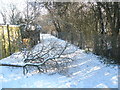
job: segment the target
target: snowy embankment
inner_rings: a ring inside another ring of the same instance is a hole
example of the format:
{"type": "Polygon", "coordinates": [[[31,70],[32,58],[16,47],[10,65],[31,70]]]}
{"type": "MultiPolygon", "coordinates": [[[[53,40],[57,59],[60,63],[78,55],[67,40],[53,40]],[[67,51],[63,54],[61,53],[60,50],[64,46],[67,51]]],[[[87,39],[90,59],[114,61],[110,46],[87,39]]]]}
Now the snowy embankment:
{"type": "MultiPolygon", "coordinates": [[[[73,59],[75,59],[74,60],[70,66],[61,74],[55,73],[57,74],[53,74],[37,73],[37,71],[32,72],[28,73],[25,76],[23,73],[23,68],[19,67],[12,67],[4,66],[0,66],[0,88],[118,88],[118,70],[117,66],[111,66],[107,67],[102,63],[100,62],[99,58],[95,55],[91,53],[87,54],[83,51],[85,50],[80,50],[80,49],[73,45],[70,45],[69,48],[66,49],[66,52],[69,53],[67,56],[73,59]]],[[[3,64],[14,64],[23,65],[25,64],[22,59],[23,59],[22,54],[18,53],[16,53],[4,59],[0,60],[0,63],[3,64]]],[[[51,42],[56,42],[57,44],[55,45],[65,45],[65,41],[55,38],[55,37],[48,34],[41,34],[42,42],[42,44],[47,45],[51,42]]],[[[37,51],[40,47],[41,49],[41,44],[37,44],[33,51],[37,51]]]]}

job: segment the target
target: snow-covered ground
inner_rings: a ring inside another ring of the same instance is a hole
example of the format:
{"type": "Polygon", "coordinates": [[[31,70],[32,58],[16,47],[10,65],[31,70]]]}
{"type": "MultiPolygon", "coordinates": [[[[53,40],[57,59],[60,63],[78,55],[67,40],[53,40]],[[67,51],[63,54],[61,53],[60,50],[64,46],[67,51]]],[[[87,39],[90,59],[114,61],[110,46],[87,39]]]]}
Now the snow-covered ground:
{"type": "MultiPolygon", "coordinates": [[[[0,66],[0,89],[3,88],[118,88],[118,67],[116,66],[109,66],[109,67],[100,62],[99,57],[91,53],[85,53],[85,51],[80,49],[73,45],[70,45],[68,49],[67,47],[66,53],[67,52],[71,54],[68,54],[68,57],[72,58],[74,60],[70,66],[63,72],[60,75],[59,73],[53,74],[37,73],[37,71],[32,72],[28,73],[25,76],[23,73],[23,68],[19,67],[12,67],[4,66],[0,66]],[[74,53],[70,53],[71,52],[75,52],[74,53]]],[[[1,60],[0,59],[0,63],[15,64],[23,65],[24,64],[22,61],[22,55],[18,53],[17,53],[1,60]]],[[[55,37],[48,34],[41,34],[42,42],[44,45],[48,45],[51,42],[57,42],[57,44],[65,46],[65,41],[55,38],[55,37]]],[[[37,51],[41,46],[41,44],[39,44],[35,47],[34,51],[37,51]]]]}

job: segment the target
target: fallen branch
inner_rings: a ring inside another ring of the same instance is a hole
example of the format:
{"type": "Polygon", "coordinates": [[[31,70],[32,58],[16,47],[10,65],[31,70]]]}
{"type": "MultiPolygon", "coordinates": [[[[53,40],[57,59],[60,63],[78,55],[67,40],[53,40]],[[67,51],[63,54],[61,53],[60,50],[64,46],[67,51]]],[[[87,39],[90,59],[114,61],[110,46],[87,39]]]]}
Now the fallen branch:
{"type": "Polygon", "coordinates": [[[63,55],[65,51],[69,45],[67,42],[66,44],[63,48],[61,45],[58,47],[59,43],[57,46],[54,41],[53,45],[51,42],[48,46],[44,47],[46,46],[43,46],[40,51],[36,52],[31,51],[33,50],[24,51],[23,54],[23,58],[24,64],[22,65],[18,64],[14,65],[16,64],[0,64],[0,66],[8,66],[17,67],[21,67],[23,68],[23,72],[24,76],[27,72],[28,73],[29,69],[31,72],[31,70],[36,69],[40,72],[53,72],[51,71],[57,72],[55,71],[59,72],[60,70],[64,70],[68,65],[69,64],[73,61],[75,61],[71,58],[67,57],[64,55],[63,55]]]}
{"type": "Polygon", "coordinates": [[[0,66],[7,66],[18,67],[24,67],[22,65],[18,65],[8,64],[0,64],[0,66]]]}
{"type": "Polygon", "coordinates": [[[0,66],[4,66],[17,67],[23,67],[23,74],[25,75],[28,71],[27,66],[31,66],[38,67],[36,68],[40,71],[38,72],[43,72],[43,69],[39,66],[43,64],[38,65],[40,64],[37,65],[33,64],[18,65],[10,64],[0,64],[0,66]]]}

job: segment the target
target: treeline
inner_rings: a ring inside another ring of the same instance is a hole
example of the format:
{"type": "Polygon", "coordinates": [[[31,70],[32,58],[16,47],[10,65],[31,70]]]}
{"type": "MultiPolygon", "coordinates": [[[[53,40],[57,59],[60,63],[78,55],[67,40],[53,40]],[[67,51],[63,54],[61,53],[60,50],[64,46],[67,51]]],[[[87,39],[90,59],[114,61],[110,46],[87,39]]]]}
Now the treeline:
{"type": "Polygon", "coordinates": [[[119,35],[120,27],[120,2],[101,2],[91,3],[73,2],[45,2],[47,3],[43,3],[46,8],[49,12],[52,18],[52,21],[58,33],[58,37],[68,41],[78,46],[82,49],[86,49],[90,50],[96,54],[102,56],[109,58],[110,59],[106,62],[109,63],[120,63],[120,55],[119,57],[120,49],[120,33],[119,35]]]}
{"type": "MultiPolygon", "coordinates": [[[[33,25],[38,24],[42,26],[44,34],[45,32],[49,32],[53,34],[56,34],[55,31],[57,32],[57,37],[68,41],[78,46],[82,49],[86,49],[89,51],[91,51],[96,54],[108,58],[107,63],[115,63],[119,64],[120,62],[120,55],[119,57],[120,49],[120,2],[72,2],[41,2],[37,1],[33,2],[28,2],[27,0],[26,5],[26,9],[25,7],[24,11],[22,16],[20,11],[19,13],[16,8],[15,7],[11,9],[11,15],[12,17],[10,19],[11,24],[31,24],[33,25]],[[48,11],[47,14],[42,14],[41,8],[48,11]]],[[[4,22],[6,23],[5,13],[3,11],[2,15],[3,15],[4,22]]]]}

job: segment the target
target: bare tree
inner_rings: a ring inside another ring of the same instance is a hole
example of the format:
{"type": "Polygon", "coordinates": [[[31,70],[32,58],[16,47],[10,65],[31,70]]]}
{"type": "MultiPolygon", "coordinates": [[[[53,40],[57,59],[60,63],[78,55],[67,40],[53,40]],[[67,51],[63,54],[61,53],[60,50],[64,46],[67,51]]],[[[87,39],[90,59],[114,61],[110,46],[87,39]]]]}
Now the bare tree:
{"type": "Polygon", "coordinates": [[[5,25],[7,21],[6,11],[1,12],[3,11],[0,12],[3,18],[3,21],[5,25]]]}
{"type": "Polygon", "coordinates": [[[9,23],[13,25],[19,24],[19,20],[21,19],[21,13],[14,4],[10,4],[10,8],[9,17],[9,23]]]}

